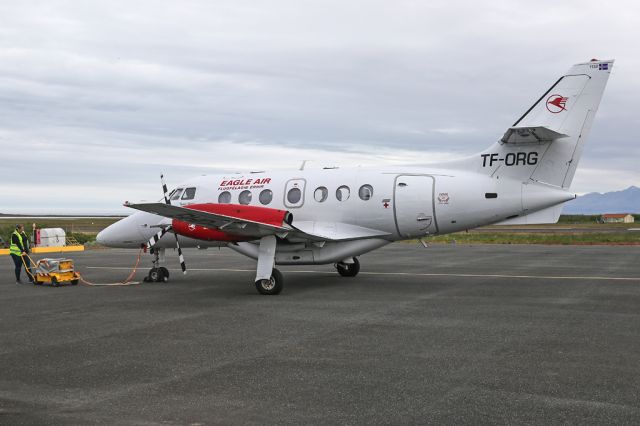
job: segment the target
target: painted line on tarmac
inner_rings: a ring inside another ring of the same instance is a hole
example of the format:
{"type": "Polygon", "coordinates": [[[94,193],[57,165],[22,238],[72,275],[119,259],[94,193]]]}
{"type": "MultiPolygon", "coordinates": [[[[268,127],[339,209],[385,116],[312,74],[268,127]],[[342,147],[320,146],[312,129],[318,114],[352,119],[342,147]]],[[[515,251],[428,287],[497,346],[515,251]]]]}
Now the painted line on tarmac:
{"type": "MultiPolygon", "coordinates": [[[[592,276],[547,276],[525,275],[487,274],[471,274],[449,273],[420,273],[398,272],[363,272],[358,273],[361,275],[382,276],[410,276],[417,277],[421,276],[430,277],[448,277],[471,278],[500,278],[523,279],[538,279],[561,280],[586,280],[609,281],[640,281],[640,277],[614,277],[592,276]]],[[[189,268],[188,271],[229,272],[251,272],[255,273],[255,269],[212,268],[189,268]]],[[[321,274],[326,274],[333,275],[337,272],[331,271],[297,270],[287,270],[286,273],[321,274]]],[[[130,267],[113,267],[87,266],[88,269],[130,270],[130,267]]],[[[181,272],[181,269],[168,269],[173,272],[181,272]]]]}

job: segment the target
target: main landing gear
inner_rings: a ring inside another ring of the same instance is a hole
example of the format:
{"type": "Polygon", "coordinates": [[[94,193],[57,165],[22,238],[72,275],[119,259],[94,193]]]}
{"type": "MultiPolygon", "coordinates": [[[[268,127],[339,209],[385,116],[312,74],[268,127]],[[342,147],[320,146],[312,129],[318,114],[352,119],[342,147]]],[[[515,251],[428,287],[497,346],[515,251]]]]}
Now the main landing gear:
{"type": "Polygon", "coordinates": [[[152,262],[153,266],[149,271],[148,275],[142,280],[145,282],[169,282],[169,270],[165,267],[159,266],[160,262],[164,260],[164,249],[153,249],[154,259],[152,262]]]}
{"type": "Polygon", "coordinates": [[[352,263],[342,262],[335,264],[338,273],[343,277],[355,277],[359,273],[360,269],[360,263],[357,258],[353,257],[352,259],[352,263]]]}
{"type": "MultiPolygon", "coordinates": [[[[277,241],[274,235],[261,237],[258,252],[258,261],[255,280],[255,285],[258,292],[264,295],[277,295],[282,291],[284,282],[282,274],[274,267],[277,241]]],[[[357,258],[353,257],[334,264],[339,274],[344,277],[354,277],[360,272],[360,263],[357,258]]]]}
{"type": "Polygon", "coordinates": [[[278,269],[273,268],[271,276],[268,279],[266,278],[256,280],[255,283],[256,288],[260,294],[267,295],[277,295],[282,291],[283,287],[283,277],[278,269]]]}
{"type": "Polygon", "coordinates": [[[269,235],[261,238],[259,246],[257,267],[255,281],[256,288],[260,294],[267,295],[277,295],[283,290],[283,276],[278,270],[274,268],[275,260],[275,256],[277,241],[275,236],[269,235]]]}

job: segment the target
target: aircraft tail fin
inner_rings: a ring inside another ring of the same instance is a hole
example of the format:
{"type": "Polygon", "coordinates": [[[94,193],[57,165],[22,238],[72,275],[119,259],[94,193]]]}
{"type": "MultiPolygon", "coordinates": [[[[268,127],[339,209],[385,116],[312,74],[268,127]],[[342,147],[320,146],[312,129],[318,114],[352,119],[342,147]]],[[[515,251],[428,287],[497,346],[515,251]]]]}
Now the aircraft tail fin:
{"type": "Polygon", "coordinates": [[[503,176],[520,179],[524,182],[536,182],[561,188],[570,188],[583,147],[601,99],[613,65],[613,60],[593,61],[574,65],[549,88],[507,131],[501,140],[485,151],[475,161],[479,171],[496,177],[503,176]]]}

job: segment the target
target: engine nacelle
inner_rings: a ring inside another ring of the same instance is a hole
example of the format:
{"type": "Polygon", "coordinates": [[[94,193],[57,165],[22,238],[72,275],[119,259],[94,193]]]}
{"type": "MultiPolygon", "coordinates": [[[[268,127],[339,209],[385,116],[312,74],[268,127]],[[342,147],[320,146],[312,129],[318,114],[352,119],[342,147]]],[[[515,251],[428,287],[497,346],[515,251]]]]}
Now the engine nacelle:
{"type": "MultiPolygon", "coordinates": [[[[232,204],[191,204],[185,208],[221,215],[228,216],[232,218],[261,223],[276,226],[281,226],[285,223],[291,224],[292,218],[291,213],[287,211],[263,207],[232,204]]],[[[175,233],[187,237],[207,241],[221,241],[232,242],[247,241],[255,238],[241,236],[216,229],[189,223],[175,219],[172,219],[172,227],[175,233]]]]}
{"type": "Polygon", "coordinates": [[[174,232],[179,235],[194,239],[206,241],[222,241],[231,242],[246,241],[247,239],[236,235],[232,235],[216,229],[212,229],[205,227],[173,219],[172,222],[172,227],[174,232]]]}

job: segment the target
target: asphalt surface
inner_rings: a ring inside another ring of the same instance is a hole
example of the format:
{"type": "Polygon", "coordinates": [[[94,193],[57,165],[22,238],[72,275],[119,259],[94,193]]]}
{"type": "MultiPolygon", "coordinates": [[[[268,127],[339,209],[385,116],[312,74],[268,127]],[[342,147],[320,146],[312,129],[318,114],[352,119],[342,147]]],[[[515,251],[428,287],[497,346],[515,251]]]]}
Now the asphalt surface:
{"type": "MultiPolygon", "coordinates": [[[[186,277],[173,270],[171,282],[118,287],[38,287],[14,284],[11,259],[0,257],[0,424],[393,424],[404,423],[457,424],[639,424],[640,416],[640,247],[489,245],[485,246],[435,245],[427,249],[401,242],[361,257],[362,270],[358,278],[340,278],[330,266],[282,267],[286,287],[280,296],[259,296],[252,285],[254,262],[227,250],[185,251],[189,272],[186,277]]],[[[90,281],[107,282],[125,278],[136,254],[122,249],[73,254],[79,269],[90,281]]],[[[177,269],[177,262],[169,252],[170,268],[177,269]]]]}
{"type": "Polygon", "coordinates": [[[543,227],[537,227],[533,226],[518,228],[510,226],[509,227],[501,226],[481,227],[468,231],[474,233],[505,233],[548,234],[561,234],[568,233],[572,234],[579,233],[617,234],[625,234],[630,232],[637,233],[640,229],[632,223],[624,227],[603,225],[598,227],[576,226],[567,225],[565,226],[559,225],[543,227]]]}

